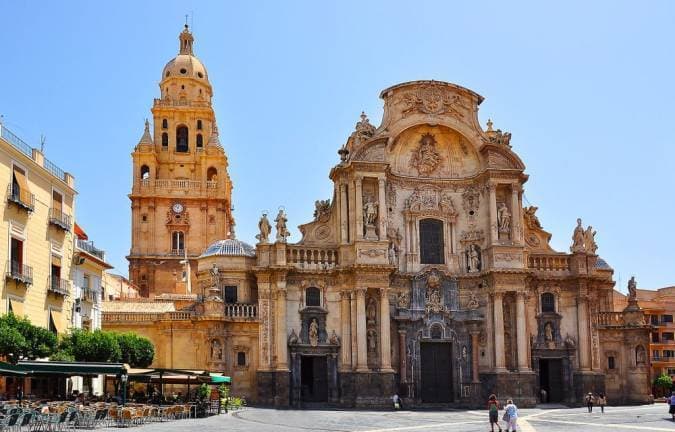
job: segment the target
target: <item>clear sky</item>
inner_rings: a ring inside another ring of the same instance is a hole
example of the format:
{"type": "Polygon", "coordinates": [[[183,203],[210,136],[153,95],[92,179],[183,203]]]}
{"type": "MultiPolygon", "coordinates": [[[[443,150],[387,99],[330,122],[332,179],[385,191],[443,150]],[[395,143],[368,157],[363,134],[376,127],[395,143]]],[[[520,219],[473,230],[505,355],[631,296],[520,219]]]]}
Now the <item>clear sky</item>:
{"type": "MultiPolygon", "coordinates": [[[[130,236],[131,152],[142,133],[164,64],[176,54],[185,14],[191,14],[196,54],[206,65],[214,91],[214,103],[222,142],[229,156],[238,238],[253,244],[260,212],[286,206],[291,228],[311,220],[315,201],[333,196],[328,170],[340,160],[336,151],[347,140],[362,109],[379,125],[382,104],[378,96],[382,89],[400,82],[424,79],[450,81],[469,88],[486,97],[478,114],[483,124],[490,117],[498,128],[512,132],[512,146],[526,164],[530,179],[525,186],[526,201],[539,207],[538,216],[557,250],[568,251],[577,216],[597,229],[598,252],[616,270],[615,279],[623,291],[630,276],[635,274],[640,288],[656,288],[675,284],[674,132],[675,2],[580,1],[550,2],[353,1],[261,2],[123,1],[1,2],[0,111],[7,127],[36,147],[42,134],[46,135],[46,156],[77,177],[77,219],[97,245],[105,250],[116,271],[126,275],[130,236]]],[[[294,228],[292,240],[300,239],[294,228]]]]}

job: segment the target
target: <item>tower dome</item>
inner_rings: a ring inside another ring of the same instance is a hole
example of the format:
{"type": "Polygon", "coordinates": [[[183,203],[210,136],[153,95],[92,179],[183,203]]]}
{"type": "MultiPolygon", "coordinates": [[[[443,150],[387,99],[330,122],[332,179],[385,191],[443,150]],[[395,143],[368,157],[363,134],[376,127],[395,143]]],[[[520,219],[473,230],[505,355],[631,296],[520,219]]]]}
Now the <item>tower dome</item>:
{"type": "Polygon", "coordinates": [[[189,30],[188,25],[185,25],[184,30],[180,33],[179,38],[180,43],[178,55],[167,63],[162,72],[162,81],[174,77],[192,78],[209,83],[207,71],[204,65],[193,53],[193,46],[194,38],[189,30]]]}

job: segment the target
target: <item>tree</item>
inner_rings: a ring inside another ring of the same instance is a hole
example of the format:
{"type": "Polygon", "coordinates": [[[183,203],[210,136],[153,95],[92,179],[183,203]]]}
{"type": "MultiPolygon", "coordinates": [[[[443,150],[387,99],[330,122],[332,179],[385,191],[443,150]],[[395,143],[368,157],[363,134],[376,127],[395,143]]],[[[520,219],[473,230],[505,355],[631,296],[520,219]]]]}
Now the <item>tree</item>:
{"type": "Polygon", "coordinates": [[[57,339],[55,334],[44,328],[35,326],[26,318],[20,318],[10,313],[0,317],[0,354],[6,357],[9,362],[15,363],[23,359],[33,359],[46,357],[52,354],[57,346],[57,339]]]}
{"type": "Polygon", "coordinates": [[[131,367],[142,368],[148,367],[152,362],[154,358],[154,347],[150,340],[133,333],[121,333],[116,335],[122,354],[121,361],[130,365],[131,367]]]}
{"type": "Polygon", "coordinates": [[[98,330],[92,332],[78,329],[73,329],[70,334],[64,337],[59,344],[59,351],[58,356],[66,358],[71,357],[76,361],[85,362],[119,362],[122,355],[120,347],[114,334],[98,330]]]}
{"type": "Polygon", "coordinates": [[[662,391],[665,395],[669,389],[670,390],[673,385],[672,379],[671,379],[669,375],[668,375],[664,373],[657,377],[654,381],[654,387],[659,388],[657,389],[663,390],[662,391]]]}

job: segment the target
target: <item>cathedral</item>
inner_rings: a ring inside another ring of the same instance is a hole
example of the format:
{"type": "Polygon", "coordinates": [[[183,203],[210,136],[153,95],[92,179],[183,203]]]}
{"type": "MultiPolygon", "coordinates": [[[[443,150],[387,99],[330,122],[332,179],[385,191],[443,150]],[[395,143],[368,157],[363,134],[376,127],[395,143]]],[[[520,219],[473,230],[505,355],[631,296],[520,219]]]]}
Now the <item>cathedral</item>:
{"type": "Polygon", "coordinates": [[[251,403],[279,407],[335,406],[352,407],[386,407],[397,392],[409,406],[481,406],[490,393],[513,399],[520,406],[532,406],[541,401],[579,405],[587,392],[606,392],[614,404],[649,402],[649,328],[634,295],[624,310],[614,310],[613,269],[598,255],[594,229],[577,219],[569,252],[554,251],[535,207],[522,205],[526,166],[511,146],[511,134],[477,121],[482,96],[459,85],[438,81],[414,81],[391,86],[380,93],[384,109],[380,125],[373,125],[364,113],[340,150],[328,177],[334,183],[333,195],[316,201],[313,218],[298,226],[303,239],[289,244],[289,216],[283,211],[261,216],[254,246],[235,238],[227,157],[219,141],[207,70],[193,53],[193,37],[187,26],[180,36],[179,54],[164,67],[152,119],[133,152],[132,239],[128,271],[146,299],[106,303],[102,327],[112,330],[132,330],[152,339],[156,348],[155,367],[211,370],[232,376],[233,393],[245,396],[251,403]]]}

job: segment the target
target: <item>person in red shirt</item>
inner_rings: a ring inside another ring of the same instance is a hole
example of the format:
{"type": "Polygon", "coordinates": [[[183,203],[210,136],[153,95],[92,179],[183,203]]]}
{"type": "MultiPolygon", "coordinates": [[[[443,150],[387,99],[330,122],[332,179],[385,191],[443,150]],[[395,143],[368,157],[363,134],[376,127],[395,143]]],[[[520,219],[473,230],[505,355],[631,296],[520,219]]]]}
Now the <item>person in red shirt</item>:
{"type": "Polygon", "coordinates": [[[502,432],[501,426],[499,424],[499,402],[496,398],[495,394],[490,395],[487,403],[487,407],[489,412],[489,419],[491,427],[492,432],[494,432],[494,424],[499,428],[499,432],[502,432]]]}

